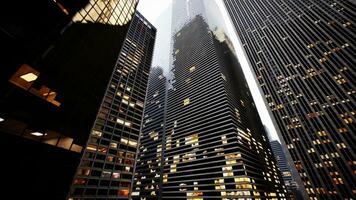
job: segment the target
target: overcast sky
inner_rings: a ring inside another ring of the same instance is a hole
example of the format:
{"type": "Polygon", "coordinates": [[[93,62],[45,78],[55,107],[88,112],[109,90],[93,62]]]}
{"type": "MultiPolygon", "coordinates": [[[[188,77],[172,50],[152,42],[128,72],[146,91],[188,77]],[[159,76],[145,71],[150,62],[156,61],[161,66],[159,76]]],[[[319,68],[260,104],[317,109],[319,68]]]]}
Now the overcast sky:
{"type": "MultiPolygon", "coordinates": [[[[146,18],[157,28],[157,32],[155,48],[152,64],[152,66],[161,66],[167,75],[169,68],[169,53],[170,43],[171,35],[170,37],[171,27],[171,0],[139,0],[138,11],[146,18]]],[[[230,38],[234,45],[239,61],[241,65],[254,99],[257,108],[263,123],[267,128],[273,140],[279,140],[274,126],[269,115],[262,98],[261,94],[258,89],[257,85],[242,48],[237,37],[234,29],[223,4],[221,0],[215,0],[219,7],[224,19],[228,29],[228,34],[230,38]]]]}

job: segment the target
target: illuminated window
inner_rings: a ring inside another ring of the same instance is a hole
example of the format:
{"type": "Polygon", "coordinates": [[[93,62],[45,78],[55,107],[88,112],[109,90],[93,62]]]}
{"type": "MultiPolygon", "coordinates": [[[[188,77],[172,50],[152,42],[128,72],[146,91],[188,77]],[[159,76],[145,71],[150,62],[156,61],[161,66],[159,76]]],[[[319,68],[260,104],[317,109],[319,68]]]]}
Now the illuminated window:
{"type": "Polygon", "coordinates": [[[117,143],[110,143],[110,147],[113,148],[117,148],[118,144],[117,146],[117,143]]]}
{"type": "Polygon", "coordinates": [[[337,130],[341,133],[344,133],[349,131],[345,128],[340,128],[337,130]]]}
{"type": "Polygon", "coordinates": [[[223,144],[227,144],[227,139],[225,135],[223,136],[221,136],[222,142],[223,144]]]}
{"type": "Polygon", "coordinates": [[[107,159],[106,160],[110,162],[113,162],[114,158],[113,156],[107,156],[107,159]]]}
{"type": "Polygon", "coordinates": [[[73,184],[76,185],[84,185],[86,183],[86,179],[75,179],[73,184]]]}
{"type": "Polygon", "coordinates": [[[185,138],[185,144],[187,145],[192,144],[192,146],[196,146],[199,145],[198,141],[199,139],[198,134],[193,134],[193,135],[186,137],[185,138]]]}
{"type": "Polygon", "coordinates": [[[143,102],[139,101],[136,101],[136,105],[141,106],[139,107],[144,107],[144,106],[143,102]]]}
{"type": "Polygon", "coordinates": [[[124,125],[128,127],[131,127],[131,122],[125,121],[124,125]]]}
{"type": "Polygon", "coordinates": [[[175,56],[176,55],[178,54],[180,50],[178,48],[175,52],[175,56]]]}
{"type": "Polygon", "coordinates": [[[244,177],[236,177],[238,178],[234,178],[235,183],[246,182],[250,182],[250,178],[244,177]]]}
{"type": "Polygon", "coordinates": [[[38,77],[38,76],[34,74],[32,72],[25,74],[19,77],[21,78],[28,82],[31,82],[37,79],[38,77]]]}
{"type": "Polygon", "coordinates": [[[112,173],[112,178],[120,178],[120,173],[116,172],[112,173]]]}
{"type": "Polygon", "coordinates": [[[187,98],[183,100],[183,105],[185,106],[189,104],[190,104],[190,100],[191,99],[187,98]]]}
{"type": "Polygon", "coordinates": [[[120,189],[118,192],[119,196],[128,196],[129,192],[129,190],[125,189],[120,189]]]}
{"type": "Polygon", "coordinates": [[[177,168],[176,164],[171,164],[170,167],[170,172],[176,172],[176,166],[177,168]]]}
{"type": "Polygon", "coordinates": [[[184,81],[188,84],[191,83],[192,78],[191,80],[191,78],[188,78],[184,81]]]}
{"type": "Polygon", "coordinates": [[[111,172],[107,171],[102,171],[101,177],[102,177],[106,178],[111,177],[111,172]]]}
{"type": "Polygon", "coordinates": [[[119,118],[115,121],[118,121],[116,122],[123,125],[124,124],[124,120],[123,120],[119,118]]]}
{"type": "Polygon", "coordinates": [[[163,183],[167,183],[168,181],[168,174],[163,174],[163,183]]]}
{"type": "Polygon", "coordinates": [[[130,167],[127,166],[124,168],[126,172],[130,172],[130,167]]]}
{"type": "Polygon", "coordinates": [[[90,171],[92,170],[89,169],[79,169],[77,173],[77,175],[84,176],[89,176],[90,175],[90,171]]]}
{"type": "Polygon", "coordinates": [[[195,65],[189,68],[189,72],[194,72],[196,70],[196,66],[195,65]]]}
{"type": "Polygon", "coordinates": [[[125,139],[126,138],[121,138],[120,141],[122,144],[128,145],[134,147],[138,146],[137,145],[137,141],[125,139]]]}
{"type": "Polygon", "coordinates": [[[23,64],[10,79],[9,81],[14,84],[21,88],[26,90],[30,88],[33,83],[38,77],[40,73],[28,65],[27,64],[23,64]]]}
{"type": "Polygon", "coordinates": [[[102,132],[96,130],[92,130],[92,135],[97,137],[101,137],[102,136],[102,132]]]}
{"type": "Polygon", "coordinates": [[[93,145],[89,144],[86,148],[87,150],[92,151],[96,151],[97,150],[97,146],[95,145],[93,145]]]}
{"type": "Polygon", "coordinates": [[[320,58],[319,61],[321,63],[325,63],[323,62],[327,61],[327,58],[323,57],[324,58],[320,58]]]}

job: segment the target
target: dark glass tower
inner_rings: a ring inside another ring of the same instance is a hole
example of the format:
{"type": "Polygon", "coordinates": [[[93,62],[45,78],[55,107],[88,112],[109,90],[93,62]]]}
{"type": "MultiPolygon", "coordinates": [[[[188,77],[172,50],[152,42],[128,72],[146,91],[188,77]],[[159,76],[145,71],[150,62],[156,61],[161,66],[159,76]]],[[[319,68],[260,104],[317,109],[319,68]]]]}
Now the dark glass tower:
{"type": "Polygon", "coordinates": [[[277,164],[282,174],[282,177],[284,181],[287,190],[289,194],[294,196],[295,199],[302,199],[301,193],[299,192],[297,183],[293,175],[292,169],[291,168],[286,157],[285,152],[278,140],[275,140],[270,142],[272,150],[277,162],[277,164]]]}
{"type": "Polygon", "coordinates": [[[146,198],[147,200],[152,199],[157,199],[160,195],[161,190],[162,168],[161,166],[162,162],[162,151],[164,123],[166,90],[166,79],[163,74],[163,70],[159,66],[151,69],[148,85],[145,107],[142,131],[142,134],[140,138],[140,146],[135,169],[135,179],[133,187],[133,194],[132,192],[133,199],[137,199],[146,198]]]}
{"type": "Polygon", "coordinates": [[[118,56],[135,11],[137,1],[122,0],[114,5],[115,1],[83,0],[29,1],[21,0],[4,2],[0,22],[0,47],[1,53],[0,66],[0,122],[2,169],[4,173],[2,177],[2,194],[12,199],[65,199],[80,158],[80,153],[85,146],[118,56]],[[79,17],[78,12],[85,16],[85,20],[79,17]],[[112,6],[119,5],[114,9],[109,7],[109,1],[112,6]],[[111,21],[104,18],[104,13],[109,17],[111,21]]]}
{"type": "Polygon", "coordinates": [[[171,78],[166,101],[167,105],[163,147],[162,183],[160,199],[210,199],[268,198],[285,199],[285,190],[271,151],[268,140],[249,91],[240,66],[232,49],[231,44],[224,32],[224,26],[220,22],[221,17],[214,2],[195,0],[188,1],[174,0],[173,5],[173,15],[172,19],[173,39],[171,78]]]}
{"type": "Polygon", "coordinates": [[[311,199],[355,199],[356,193],[356,158],[355,149],[356,145],[355,128],[356,101],[355,97],[356,71],[356,27],[356,2],[351,0],[324,1],[308,0],[295,1],[291,0],[270,1],[266,0],[250,0],[244,1],[224,0],[225,4],[261,89],[281,135],[288,148],[295,165],[304,183],[306,191],[311,199]]]}
{"type": "Polygon", "coordinates": [[[127,35],[106,91],[93,128],[91,132],[79,166],[76,173],[70,193],[70,199],[128,199],[132,183],[136,155],[143,114],[143,110],[149,73],[155,40],[156,30],[140,13],[136,12],[127,35]]]}

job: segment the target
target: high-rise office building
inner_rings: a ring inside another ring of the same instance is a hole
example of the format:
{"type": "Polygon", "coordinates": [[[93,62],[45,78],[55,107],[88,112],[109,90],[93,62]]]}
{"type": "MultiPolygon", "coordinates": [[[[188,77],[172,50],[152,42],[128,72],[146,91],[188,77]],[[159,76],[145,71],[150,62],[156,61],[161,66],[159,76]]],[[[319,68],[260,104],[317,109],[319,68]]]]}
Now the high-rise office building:
{"type": "MultiPolygon", "coordinates": [[[[268,140],[255,107],[240,66],[233,51],[231,44],[224,32],[224,27],[220,21],[221,17],[218,12],[214,1],[208,1],[194,0],[188,1],[174,0],[173,5],[172,29],[173,33],[173,53],[170,82],[167,94],[165,119],[162,146],[158,146],[154,137],[149,139],[152,143],[147,142],[145,148],[151,144],[154,151],[146,156],[156,155],[162,150],[161,181],[158,185],[155,179],[151,182],[145,180],[148,176],[140,176],[137,180],[144,188],[141,192],[141,187],[136,187],[134,195],[139,197],[143,193],[142,199],[209,199],[268,198],[285,199],[285,189],[273,157],[268,140]],[[158,193],[147,193],[147,189],[158,187],[162,191],[158,193]]],[[[142,162],[142,166],[150,166],[151,161],[142,162]]],[[[145,173],[148,173],[150,169],[146,169],[145,173]]],[[[146,135],[142,137],[150,137],[146,135]]]]}
{"type": "Polygon", "coordinates": [[[298,185],[293,175],[294,175],[290,166],[287,159],[285,150],[282,147],[279,141],[275,140],[270,142],[273,154],[274,154],[277,164],[280,170],[287,190],[289,195],[294,195],[292,196],[296,199],[301,199],[303,198],[300,191],[299,190],[298,185]]]}
{"type": "Polygon", "coordinates": [[[355,199],[356,193],[356,156],[355,152],[356,140],[355,136],[356,104],[355,95],[356,73],[355,69],[356,61],[355,57],[356,51],[356,2],[351,0],[324,1],[308,0],[297,1],[289,0],[268,1],[256,0],[239,1],[231,0],[224,0],[225,4],[258,82],[271,112],[303,182],[310,199],[355,199]]]}
{"type": "Polygon", "coordinates": [[[140,13],[136,12],[125,40],[98,113],[95,123],[90,135],[80,163],[75,176],[69,197],[72,199],[87,199],[91,198],[100,199],[128,199],[132,183],[136,155],[143,114],[143,110],[149,73],[150,69],[155,39],[156,30],[140,13]]]}
{"type": "Polygon", "coordinates": [[[4,172],[2,189],[3,195],[13,199],[65,199],[67,195],[80,158],[80,153],[85,146],[122,46],[134,14],[137,2],[131,0],[109,1],[67,0],[45,1],[21,1],[4,1],[0,29],[1,56],[0,63],[0,124],[2,168],[4,172]],[[116,6],[115,10],[108,7],[116,6]]]}
{"type": "Polygon", "coordinates": [[[162,170],[161,166],[162,160],[162,151],[164,124],[166,89],[166,80],[161,67],[153,67],[150,73],[145,104],[142,132],[140,138],[140,142],[139,153],[137,157],[134,182],[132,192],[133,199],[137,199],[146,198],[146,200],[155,199],[160,196],[161,188],[162,170]]]}

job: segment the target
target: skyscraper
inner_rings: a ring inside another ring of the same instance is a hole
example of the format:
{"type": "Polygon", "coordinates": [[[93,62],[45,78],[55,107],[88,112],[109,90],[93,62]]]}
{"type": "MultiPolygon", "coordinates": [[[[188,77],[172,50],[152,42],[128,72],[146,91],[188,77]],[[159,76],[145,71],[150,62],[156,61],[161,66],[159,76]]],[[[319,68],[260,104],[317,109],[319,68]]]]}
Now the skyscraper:
{"type": "Polygon", "coordinates": [[[155,40],[156,30],[140,13],[136,12],[127,35],[116,64],[102,102],[96,119],[85,148],[71,188],[69,197],[73,199],[85,199],[89,198],[102,199],[128,199],[132,183],[135,160],[142,120],[147,84],[155,40]]]}
{"type": "Polygon", "coordinates": [[[285,0],[273,1],[251,0],[244,1],[224,0],[225,4],[265,98],[266,103],[278,126],[282,137],[288,148],[295,165],[302,179],[310,199],[354,199],[356,195],[355,113],[356,106],[355,95],[356,73],[355,69],[356,61],[355,57],[356,51],[355,29],[356,9],[355,1],[348,0],[332,1],[323,1],[305,0],[301,1],[285,0]]]}
{"type": "MultiPolygon", "coordinates": [[[[156,155],[161,150],[163,157],[161,168],[162,173],[159,186],[162,193],[147,194],[147,188],[157,188],[156,180],[149,183],[146,176],[141,176],[136,180],[141,184],[145,183],[145,186],[135,188],[135,195],[139,196],[143,193],[142,199],[194,199],[217,198],[221,199],[244,198],[285,198],[285,190],[271,151],[267,138],[252,99],[239,64],[234,54],[229,41],[219,20],[221,18],[213,1],[203,1],[197,0],[187,1],[175,0],[173,4],[172,28],[173,32],[173,52],[170,82],[168,89],[166,104],[166,116],[162,147],[156,145],[155,141],[153,147],[158,150],[146,156],[156,155]],[[142,192],[141,187],[147,187],[142,192]]],[[[142,167],[148,162],[141,162],[142,167]]]]}
{"type": "Polygon", "coordinates": [[[296,181],[293,175],[292,170],[290,166],[286,157],[285,152],[280,143],[276,140],[270,142],[272,150],[277,162],[277,164],[282,174],[282,177],[284,181],[287,190],[289,194],[293,195],[295,199],[302,199],[301,192],[298,191],[298,186],[296,181]]]}
{"type": "Polygon", "coordinates": [[[165,108],[166,88],[166,80],[161,67],[153,67],[150,73],[147,92],[142,131],[140,141],[139,153],[137,159],[135,173],[135,179],[132,191],[133,199],[137,199],[146,198],[147,200],[152,199],[157,199],[160,195],[161,190],[162,168],[162,147],[164,136],[163,137],[164,125],[165,108]]]}
{"type": "Polygon", "coordinates": [[[0,123],[2,168],[4,172],[2,189],[3,195],[13,199],[65,199],[80,158],[80,153],[85,146],[118,56],[135,12],[137,1],[121,0],[114,5],[114,1],[83,0],[73,1],[67,0],[45,1],[20,1],[4,1],[0,29],[1,56],[0,63],[0,123]],[[109,1],[112,6],[117,5],[116,9],[109,9],[109,1]],[[104,13],[109,17],[110,21],[104,17],[104,13]],[[78,12],[84,16],[80,18],[78,12]]]}

